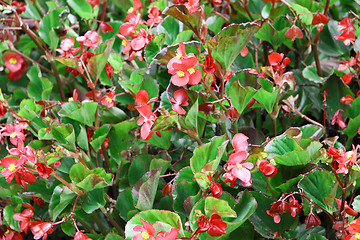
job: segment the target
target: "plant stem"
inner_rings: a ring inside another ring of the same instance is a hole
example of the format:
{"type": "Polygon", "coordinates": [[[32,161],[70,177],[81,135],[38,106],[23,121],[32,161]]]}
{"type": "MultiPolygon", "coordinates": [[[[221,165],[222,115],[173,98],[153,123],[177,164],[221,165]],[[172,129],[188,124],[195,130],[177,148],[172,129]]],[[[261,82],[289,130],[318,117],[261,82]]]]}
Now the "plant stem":
{"type": "Polygon", "coordinates": [[[242,5],[243,5],[246,12],[251,20],[252,21],[254,21],[255,20],[251,14],[251,13],[248,8],[247,5],[248,5],[246,2],[246,5],[244,1],[241,1],[242,5]]]}
{"type": "Polygon", "coordinates": [[[335,221],[335,217],[322,207],[320,206],[314,202],[307,196],[302,192],[299,192],[299,194],[305,198],[310,202],[319,208],[327,214],[332,221],[333,222],[335,221]]]}
{"type": "Polygon", "coordinates": [[[65,96],[62,86],[64,85],[61,82],[60,76],[59,75],[55,64],[53,60],[51,60],[51,65],[54,72],[54,74],[58,87],[62,103],[63,102],[65,102],[66,98],[65,100],[65,96]]]}
{"type": "Polygon", "coordinates": [[[112,173],[111,168],[111,167],[108,154],[105,146],[104,143],[101,145],[102,155],[103,155],[105,164],[107,168],[108,173],[112,173]]]}
{"type": "Polygon", "coordinates": [[[72,191],[79,195],[82,195],[83,193],[83,191],[82,191],[73,184],[69,183],[61,177],[54,172],[52,172],[51,175],[52,176],[54,177],[66,186],[72,191]]]}
{"type": "Polygon", "coordinates": [[[120,235],[124,236],[124,231],[117,223],[108,211],[106,211],[106,210],[103,206],[101,207],[100,208],[103,213],[107,218],[110,222],[116,229],[119,233],[120,235]]]}

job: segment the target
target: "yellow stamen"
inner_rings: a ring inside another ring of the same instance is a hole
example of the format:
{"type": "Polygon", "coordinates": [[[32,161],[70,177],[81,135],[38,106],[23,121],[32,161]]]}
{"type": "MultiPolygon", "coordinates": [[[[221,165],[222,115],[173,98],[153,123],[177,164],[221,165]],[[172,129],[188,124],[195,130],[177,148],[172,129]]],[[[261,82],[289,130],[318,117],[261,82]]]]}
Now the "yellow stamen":
{"type": "Polygon", "coordinates": [[[177,74],[179,77],[184,77],[185,75],[186,74],[182,71],[178,71],[177,74]]]}
{"type": "Polygon", "coordinates": [[[144,232],[143,230],[141,235],[143,239],[149,239],[150,237],[149,233],[145,231],[144,232]]]}
{"type": "Polygon", "coordinates": [[[16,132],[13,132],[10,136],[10,138],[15,138],[16,136],[16,132]]]}
{"type": "Polygon", "coordinates": [[[237,170],[238,168],[239,170],[243,168],[244,167],[240,164],[238,164],[237,166],[237,170]]]}
{"type": "Polygon", "coordinates": [[[356,239],[360,239],[360,233],[356,233],[355,236],[356,239]]]}
{"type": "Polygon", "coordinates": [[[349,159],[353,157],[353,152],[351,151],[347,152],[346,153],[346,157],[349,159]]]}
{"type": "Polygon", "coordinates": [[[9,61],[10,64],[16,64],[17,62],[16,58],[10,58],[9,61]]]}
{"type": "Polygon", "coordinates": [[[108,97],[104,100],[106,100],[106,102],[111,103],[112,101],[112,99],[108,97]]]}
{"type": "Polygon", "coordinates": [[[176,58],[181,59],[182,55],[181,53],[176,53],[176,58]]]}
{"type": "Polygon", "coordinates": [[[73,97],[71,97],[69,98],[68,99],[69,102],[74,100],[73,97]]]}
{"type": "Polygon", "coordinates": [[[10,164],[8,168],[9,171],[12,172],[16,169],[15,164],[10,164]]]}
{"type": "Polygon", "coordinates": [[[125,48],[127,45],[127,41],[123,40],[122,43],[122,44],[125,48]]]}
{"type": "Polygon", "coordinates": [[[190,75],[195,73],[195,69],[194,68],[190,68],[187,70],[190,74],[190,75]]]}

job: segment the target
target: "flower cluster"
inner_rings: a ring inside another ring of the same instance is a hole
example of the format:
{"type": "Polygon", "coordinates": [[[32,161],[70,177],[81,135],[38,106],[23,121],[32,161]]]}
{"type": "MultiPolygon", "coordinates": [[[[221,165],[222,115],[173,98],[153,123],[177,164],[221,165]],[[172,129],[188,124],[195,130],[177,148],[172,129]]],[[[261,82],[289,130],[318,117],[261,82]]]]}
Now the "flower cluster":
{"type": "Polygon", "coordinates": [[[271,204],[273,206],[270,208],[271,209],[266,211],[268,215],[270,215],[274,217],[274,221],[275,223],[279,223],[281,219],[280,218],[280,214],[287,213],[291,213],[291,216],[294,217],[301,212],[301,209],[302,207],[298,202],[292,195],[289,200],[289,202],[286,202],[285,199],[281,199],[271,204]]]}
{"type": "Polygon", "coordinates": [[[234,152],[230,154],[229,159],[224,168],[226,172],[222,177],[225,178],[225,182],[231,182],[231,187],[234,187],[236,179],[240,179],[242,183],[246,186],[251,186],[252,184],[251,174],[249,170],[253,168],[253,164],[249,162],[242,163],[247,159],[248,155],[247,149],[248,147],[248,137],[241,133],[238,133],[233,136],[232,144],[234,148],[234,152]]]}
{"type": "Polygon", "coordinates": [[[5,67],[9,70],[8,76],[10,80],[15,81],[19,80],[22,76],[23,73],[26,69],[28,65],[26,61],[18,54],[13,52],[9,52],[11,53],[6,53],[4,56],[4,63],[5,67]]]}
{"type": "Polygon", "coordinates": [[[338,174],[342,173],[343,174],[347,174],[349,170],[348,168],[355,164],[357,160],[357,151],[360,145],[357,145],[356,148],[355,148],[351,151],[346,152],[346,150],[342,148],[338,149],[333,148],[335,147],[330,147],[328,151],[327,152],[327,156],[331,156],[332,158],[331,166],[335,169],[338,174]]]}
{"type": "Polygon", "coordinates": [[[344,41],[344,44],[349,47],[350,43],[355,44],[355,26],[354,28],[355,19],[354,19],[347,17],[348,18],[344,18],[341,22],[338,23],[339,27],[337,29],[338,32],[343,32],[338,36],[333,37],[337,40],[344,41]]]}

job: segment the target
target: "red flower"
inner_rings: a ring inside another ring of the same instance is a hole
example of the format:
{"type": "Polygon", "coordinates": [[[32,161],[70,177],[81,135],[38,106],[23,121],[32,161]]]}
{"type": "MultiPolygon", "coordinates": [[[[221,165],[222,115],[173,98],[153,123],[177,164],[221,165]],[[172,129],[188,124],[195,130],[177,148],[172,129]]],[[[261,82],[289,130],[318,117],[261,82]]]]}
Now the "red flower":
{"type": "Polygon", "coordinates": [[[169,232],[163,233],[165,232],[160,231],[155,238],[155,240],[176,240],[179,233],[177,229],[178,228],[172,227],[169,232]]]}
{"type": "Polygon", "coordinates": [[[32,196],[33,201],[42,208],[43,208],[44,200],[42,198],[38,197],[32,196]]]}
{"type": "Polygon", "coordinates": [[[154,236],[156,232],[155,228],[145,220],[141,218],[140,219],[141,221],[143,226],[139,225],[136,226],[132,229],[135,231],[140,232],[140,233],[133,236],[132,240],[155,240],[155,238],[154,236]]]}
{"type": "Polygon", "coordinates": [[[87,3],[88,1],[91,5],[93,9],[95,6],[99,6],[100,4],[99,0],[87,0],[87,3]]]}
{"type": "Polygon", "coordinates": [[[34,239],[41,239],[39,238],[43,237],[43,240],[46,240],[49,233],[50,235],[53,231],[53,223],[43,222],[33,222],[31,228],[31,230],[34,236],[34,239]]]}
{"type": "Polygon", "coordinates": [[[289,203],[286,202],[282,200],[280,200],[278,201],[270,204],[273,206],[268,210],[265,212],[269,215],[274,216],[274,221],[275,223],[279,223],[281,219],[280,218],[280,214],[282,214],[285,212],[291,212],[290,206],[289,203]]]}
{"type": "Polygon", "coordinates": [[[326,15],[325,15],[321,13],[315,13],[315,14],[312,21],[312,25],[316,25],[320,23],[325,24],[327,24],[329,21],[326,15]]]}
{"type": "Polygon", "coordinates": [[[20,14],[26,10],[25,5],[23,2],[13,1],[11,2],[11,6],[15,6],[16,8],[17,15],[18,14],[20,14]]]}
{"type": "Polygon", "coordinates": [[[7,112],[7,108],[4,106],[2,102],[0,102],[0,118],[5,116],[5,115],[7,112]]]}
{"type": "Polygon", "coordinates": [[[112,32],[113,31],[113,27],[109,24],[104,22],[101,22],[100,25],[100,29],[103,34],[105,34],[109,32],[112,32]]]}
{"type": "MultiPolygon", "coordinates": [[[[153,132],[151,132],[151,128],[157,118],[155,114],[153,112],[152,114],[152,109],[150,105],[150,102],[155,100],[158,98],[149,99],[148,93],[144,90],[140,90],[137,94],[136,97],[136,101],[138,105],[139,106],[135,106],[135,109],[140,113],[141,117],[137,122],[137,123],[140,127],[142,125],[140,132],[141,134],[141,138],[144,140],[148,140],[152,136],[153,132]]],[[[157,132],[157,136],[161,133],[157,132]]]]}
{"type": "Polygon", "coordinates": [[[203,67],[203,71],[208,74],[212,74],[217,71],[217,67],[214,61],[214,60],[211,55],[207,55],[205,56],[205,60],[203,67]]]}
{"type": "Polygon", "coordinates": [[[85,231],[78,231],[74,237],[74,240],[91,240],[93,239],[89,238],[83,233],[85,231]]]}
{"type": "Polygon", "coordinates": [[[209,174],[208,176],[207,176],[210,182],[210,187],[212,194],[215,198],[219,198],[222,194],[223,191],[220,183],[215,183],[215,182],[209,174]]]}
{"type": "Polygon", "coordinates": [[[8,53],[4,55],[4,63],[5,67],[9,70],[9,72],[8,76],[10,80],[14,81],[18,80],[22,77],[22,73],[26,70],[27,66],[27,62],[19,55],[16,53],[8,53]]]}
{"type": "Polygon", "coordinates": [[[188,84],[194,85],[198,84],[201,80],[202,74],[200,70],[194,67],[198,60],[196,57],[190,55],[186,55],[185,49],[185,45],[180,41],[177,51],[176,57],[172,58],[167,64],[168,72],[173,75],[170,81],[175,85],[180,87],[184,86],[188,84]]]}
{"type": "Polygon", "coordinates": [[[91,31],[86,32],[84,36],[81,36],[76,39],[82,47],[84,45],[85,47],[96,48],[97,46],[97,44],[96,44],[99,40],[99,36],[97,32],[95,30],[91,30],[91,31]]]}
{"type": "Polygon", "coordinates": [[[340,101],[342,103],[346,105],[350,105],[353,100],[354,100],[353,97],[348,94],[346,94],[346,96],[341,98],[340,101]]]}
{"type": "Polygon", "coordinates": [[[294,197],[291,197],[289,201],[290,212],[292,217],[294,217],[298,214],[300,214],[301,210],[302,207],[294,197]]]}
{"type": "Polygon", "coordinates": [[[189,1],[184,4],[187,9],[188,10],[190,14],[198,11],[199,1],[200,0],[187,0],[189,1]]]}
{"type": "Polygon", "coordinates": [[[111,108],[115,106],[115,92],[114,90],[110,90],[109,92],[102,97],[102,99],[101,103],[105,106],[109,108],[111,108]]]}
{"type": "Polygon", "coordinates": [[[208,234],[211,236],[215,237],[220,236],[226,234],[226,232],[225,230],[227,226],[227,224],[221,220],[221,217],[217,214],[212,214],[210,218],[210,222],[209,219],[204,215],[203,214],[200,218],[200,220],[197,224],[198,228],[199,226],[199,231],[197,232],[202,233],[208,231],[208,234]]]}
{"type": "Polygon", "coordinates": [[[274,177],[277,173],[277,168],[273,165],[267,161],[266,160],[262,160],[259,165],[259,170],[267,177],[274,177]]]}
{"type": "Polygon", "coordinates": [[[1,159],[0,166],[2,166],[6,169],[0,173],[5,177],[7,182],[10,183],[12,183],[11,182],[17,173],[22,167],[23,169],[23,165],[25,161],[25,159],[24,158],[20,158],[18,161],[16,158],[12,157],[9,157],[1,159]]]}
{"type": "Polygon", "coordinates": [[[349,46],[351,42],[352,43],[354,44],[355,38],[355,28],[354,26],[355,20],[347,17],[348,18],[344,18],[341,22],[338,23],[339,26],[337,30],[339,32],[343,31],[341,35],[333,37],[337,40],[342,40],[346,46],[349,46]]]}
{"type": "Polygon", "coordinates": [[[245,46],[240,53],[241,56],[244,57],[248,54],[248,48],[245,46]]]}
{"type": "Polygon", "coordinates": [[[308,228],[317,226],[321,224],[321,221],[318,216],[312,213],[310,213],[305,219],[304,224],[305,222],[306,228],[306,229],[308,228]]]}
{"type": "Polygon", "coordinates": [[[240,179],[242,183],[246,186],[251,186],[252,182],[251,178],[251,174],[249,170],[253,168],[253,164],[249,162],[242,163],[248,158],[247,149],[248,145],[247,141],[248,137],[241,133],[238,133],[233,137],[232,144],[234,148],[234,152],[230,154],[229,159],[224,168],[225,168],[226,172],[222,177],[225,178],[225,182],[231,182],[231,187],[234,187],[236,179],[240,179]]]}
{"type": "Polygon", "coordinates": [[[6,230],[2,237],[1,236],[1,240],[23,240],[23,236],[18,232],[16,232],[8,226],[5,226],[6,230]]]}
{"type": "Polygon", "coordinates": [[[337,110],[333,116],[331,123],[331,125],[334,125],[336,123],[338,124],[340,128],[345,129],[347,126],[345,122],[343,120],[343,116],[341,112],[340,113],[341,109],[340,109],[338,110],[337,110]]]}
{"type": "Polygon", "coordinates": [[[187,106],[189,105],[188,101],[189,97],[184,89],[180,89],[174,92],[174,98],[172,97],[169,98],[170,102],[176,103],[172,105],[173,110],[182,115],[183,115],[187,112],[181,107],[183,106],[187,106]]]}
{"type": "Polygon", "coordinates": [[[226,117],[232,121],[234,121],[238,119],[240,117],[238,111],[232,106],[227,110],[226,115],[226,117]]]}
{"type": "Polygon", "coordinates": [[[54,171],[52,168],[47,166],[42,163],[39,162],[35,164],[37,168],[36,169],[40,176],[41,177],[45,179],[46,179],[50,178],[50,174],[54,171]]]}
{"type": "Polygon", "coordinates": [[[345,84],[349,84],[351,81],[354,75],[355,74],[351,72],[347,74],[343,74],[341,77],[345,84]]]}
{"type": "Polygon", "coordinates": [[[285,37],[290,38],[293,42],[295,38],[303,39],[301,38],[303,38],[303,34],[300,28],[295,25],[294,25],[286,31],[285,36],[285,37]]]}
{"type": "Polygon", "coordinates": [[[56,51],[60,53],[60,56],[69,57],[69,58],[73,57],[73,55],[77,54],[80,50],[80,48],[74,48],[75,44],[75,40],[73,38],[69,37],[66,37],[62,39],[60,45],[60,49],[56,49],[56,51]]]}
{"type": "Polygon", "coordinates": [[[34,213],[33,205],[32,207],[30,204],[24,203],[25,206],[30,207],[22,211],[22,213],[15,213],[13,217],[14,219],[15,220],[20,221],[20,226],[21,232],[25,232],[26,235],[31,226],[31,218],[33,217],[34,213]]]}
{"type": "Polygon", "coordinates": [[[150,13],[149,11],[148,18],[149,18],[146,23],[149,26],[153,26],[158,24],[162,22],[163,19],[162,18],[160,15],[161,15],[161,10],[155,6],[151,6],[150,13]]]}
{"type": "Polygon", "coordinates": [[[199,111],[203,111],[204,112],[206,116],[210,113],[211,110],[211,112],[215,111],[215,105],[213,103],[209,102],[210,103],[203,103],[199,105],[199,111]]]}
{"type": "Polygon", "coordinates": [[[350,235],[345,238],[345,240],[358,240],[360,236],[360,218],[357,218],[351,222],[346,230],[348,231],[350,235]]]}
{"type": "MultiPolygon", "coordinates": [[[[358,212],[353,209],[348,205],[346,201],[345,202],[344,210],[345,212],[346,213],[354,217],[356,217],[358,213],[358,212]]],[[[342,203],[340,199],[335,198],[335,200],[337,204],[339,209],[341,208],[341,205],[342,203]]]]}
{"type": "Polygon", "coordinates": [[[23,132],[24,130],[28,125],[27,123],[19,123],[14,126],[10,124],[6,124],[5,128],[1,130],[3,130],[2,136],[8,136],[10,137],[10,141],[13,145],[17,146],[18,145],[18,141],[21,140],[24,142],[26,138],[23,132]]]}
{"type": "Polygon", "coordinates": [[[282,53],[278,54],[280,53],[272,52],[268,57],[269,62],[272,67],[274,71],[274,72],[278,72],[281,76],[285,71],[286,67],[291,62],[289,58],[287,57],[284,58],[284,54],[282,53]]]}
{"type": "Polygon", "coordinates": [[[349,31],[344,31],[341,35],[337,36],[334,37],[335,41],[336,40],[344,41],[344,45],[348,46],[351,44],[349,43],[354,43],[355,39],[356,39],[354,33],[349,31]]]}

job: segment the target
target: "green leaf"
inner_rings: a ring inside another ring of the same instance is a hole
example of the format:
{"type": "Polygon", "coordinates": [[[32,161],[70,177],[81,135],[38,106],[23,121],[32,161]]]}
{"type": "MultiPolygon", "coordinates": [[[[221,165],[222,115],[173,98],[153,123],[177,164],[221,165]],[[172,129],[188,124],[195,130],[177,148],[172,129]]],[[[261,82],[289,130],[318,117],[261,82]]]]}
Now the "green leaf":
{"type": "MultiPolygon", "coordinates": [[[[161,33],[158,35],[149,42],[145,49],[145,56],[148,63],[149,64],[153,61],[153,57],[160,51],[166,36],[168,36],[163,33],[161,33]]],[[[157,28],[159,29],[159,25],[157,28]]]]}
{"type": "Polygon", "coordinates": [[[302,132],[302,138],[312,138],[318,140],[322,137],[324,133],[324,129],[316,125],[310,124],[300,127],[300,129],[302,132]]]}
{"type": "Polygon", "coordinates": [[[219,33],[212,38],[206,41],[205,46],[207,50],[211,55],[221,66],[224,72],[229,69],[231,65],[239,54],[249,41],[261,27],[260,25],[253,23],[249,23],[245,24],[232,24],[225,28],[219,33]]]}
{"type": "Polygon", "coordinates": [[[356,136],[359,128],[360,126],[360,115],[356,116],[358,117],[352,118],[350,119],[347,128],[342,132],[344,133],[350,138],[352,138],[356,136]]]}
{"type": "Polygon", "coordinates": [[[25,99],[21,101],[19,108],[20,109],[18,113],[21,116],[29,120],[30,121],[34,120],[39,115],[42,110],[42,106],[35,103],[34,99],[25,99]]]}
{"type": "MultiPolygon", "coordinates": [[[[274,46],[275,50],[281,45],[283,44],[288,46],[292,44],[292,40],[285,37],[285,33],[288,29],[288,27],[285,28],[279,31],[270,23],[266,22],[256,34],[255,37],[268,42],[273,46],[274,46]]],[[[279,21],[281,20],[276,20],[279,21]]]]}
{"type": "Polygon", "coordinates": [[[96,151],[100,148],[108,134],[112,126],[107,124],[102,126],[95,131],[91,141],[90,143],[94,150],[96,151]]]}
{"type": "Polygon", "coordinates": [[[53,194],[49,204],[50,216],[52,219],[52,221],[56,221],[57,218],[69,205],[70,204],[74,203],[74,199],[76,198],[76,194],[66,187],[65,186],[61,187],[60,186],[56,186],[53,192],[53,194]]]}
{"type": "MultiPolygon", "coordinates": [[[[162,39],[162,41],[165,40],[165,44],[168,45],[172,45],[172,44],[176,39],[177,36],[180,31],[179,25],[179,21],[172,17],[166,17],[162,22],[161,24],[160,24],[156,27],[159,34],[164,35],[161,37],[166,39],[162,39]]],[[[184,42],[184,40],[180,40],[183,42],[184,42]]]]}
{"type": "MultiPolygon", "coordinates": [[[[20,230],[19,221],[14,220],[13,217],[13,215],[17,212],[15,211],[18,207],[16,206],[18,205],[11,204],[9,204],[5,206],[3,210],[3,216],[6,222],[9,226],[11,228],[19,232],[20,232],[20,230]]],[[[21,205],[19,205],[21,209],[21,205]]]]}
{"type": "MultiPolygon", "coordinates": [[[[115,40],[114,38],[106,41],[101,44],[98,48],[105,48],[103,52],[95,55],[89,59],[87,66],[91,75],[96,79],[99,79],[100,76],[102,71],[104,71],[104,69],[112,49],[115,40]]],[[[85,0],[82,0],[87,3],[89,3],[85,0]]],[[[72,0],[67,0],[70,1],[74,1],[72,0]]]]}
{"type": "Polygon", "coordinates": [[[75,151],[75,135],[73,127],[71,124],[65,124],[52,128],[51,129],[51,133],[54,139],[60,143],[60,145],[73,151],[75,151]]]}
{"type": "Polygon", "coordinates": [[[255,89],[251,87],[242,87],[239,81],[234,81],[232,85],[230,87],[228,96],[231,98],[231,102],[238,112],[240,116],[252,98],[256,93],[255,89]]]}
{"type": "Polygon", "coordinates": [[[211,196],[207,196],[205,200],[205,204],[204,209],[206,216],[210,216],[213,214],[217,214],[221,217],[236,217],[236,214],[234,210],[230,207],[228,202],[225,200],[219,199],[211,196]]]}
{"type": "Polygon", "coordinates": [[[95,115],[98,104],[99,103],[93,102],[86,102],[79,104],[79,103],[75,101],[71,101],[66,103],[62,105],[62,108],[59,113],[60,116],[67,117],[77,121],[88,126],[93,126],[93,124],[95,120],[95,115]]]}
{"type": "Polygon", "coordinates": [[[53,86],[52,82],[46,78],[43,78],[40,71],[38,66],[33,65],[29,71],[28,71],[27,75],[30,80],[27,90],[29,97],[35,97],[33,98],[37,101],[42,100],[49,100],[49,99],[53,86]]]}
{"type": "Polygon", "coordinates": [[[349,108],[349,116],[350,118],[354,118],[358,116],[359,114],[360,116],[360,99],[358,96],[357,99],[356,97],[352,103],[351,101],[351,104],[349,108]]]}
{"type": "Polygon", "coordinates": [[[135,207],[139,209],[140,210],[147,210],[152,209],[155,198],[156,192],[157,190],[160,177],[160,173],[161,169],[155,169],[146,173],[134,186],[131,192],[133,196],[134,202],[136,202],[135,207]]]}
{"type": "Polygon", "coordinates": [[[90,214],[101,207],[105,205],[106,203],[104,196],[104,190],[102,189],[95,189],[87,193],[87,196],[85,200],[81,206],[82,208],[86,213],[90,214]]]}
{"type": "Polygon", "coordinates": [[[325,199],[331,192],[336,182],[335,176],[329,172],[322,170],[316,170],[307,175],[300,181],[299,186],[309,198],[313,200],[317,204],[322,207],[326,210],[331,213],[333,212],[333,206],[326,205],[325,199]]]}
{"type": "Polygon", "coordinates": [[[147,154],[142,154],[132,158],[131,166],[129,168],[128,172],[129,178],[129,182],[131,186],[136,184],[142,177],[145,173],[149,171],[150,164],[152,159],[152,156],[147,154]]]}
{"type": "Polygon", "coordinates": [[[120,192],[119,193],[116,204],[116,208],[119,212],[120,217],[127,221],[130,219],[126,216],[128,216],[128,212],[132,211],[130,210],[135,210],[134,203],[133,205],[132,191],[132,187],[120,192]]]}
{"type": "Polygon", "coordinates": [[[109,109],[109,108],[104,109],[102,114],[100,118],[101,120],[101,122],[110,123],[117,123],[125,120],[127,117],[126,113],[121,109],[117,107],[113,107],[109,109]]]}
{"type": "Polygon", "coordinates": [[[110,233],[108,234],[107,234],[104,240],[123,240],[123,238],[119,235],[115,233],[110,233]]]}
{"type": "Polygon", "coordinates": [[[160,167],[161,171],[160,174],[163,175],[171,165],[171,161],[163,159],[157,158],[155,158],[151,160],[150,169],[151,170],[155,169],[159,169],[160,167]]]}
{"type": "Polygon", "coordinates": [[[140,218],[144,219],[151,224],[154,224],[154,227],[157,232],[161,231],[168,232],[172,226],[173,227],[177,228],[179,232],[179,237],[184,237],[184,231],[182,225],[181,220],[178,214],[166,210],[162,210],[150,209],[152,210],[143,211],[137,214],[132,218],[127,223],[125,227],[125,234],[127,240],[132,240],[133,236],[139,233],[133,230],[134,227],[138,225],[142,225],[140,218]],[[162,224],[155,224],[153,223],[158,222],[162,224]]]}
{"type": "Polygon", "coordinates": [[[108,173],[107,174],[103,168],[97,168],[90,170],[87,169],[81,162],[75,164],[71,167],[69,172],[69,176],[72,181],[76,186],[81,188],[87,191],[89,191],[100,188],[103,188],[107,186],[111,185],[113,176],[113,174],[108,173]]]}
{"type": "Polygon", "coordinates": [[[298,4],[289,2],[289,3],[296,12],[298,14],[300,14],[299,17],[302,23],[304,23],[306,25],[310,26],[312,23],[313,16],[311,14],[310,10],[305,7],[302,6],[298,4]]]}
{"type": "Polygon", "coordinates": [[[59,7],[50,12],[44,16],[39,25],[39,35],[44,42],[49,45],[51,50],[55,50],[58,46],[59,40],[58,33],[55,31],[63,26],[63,23],[59,22],[65,17],[69,14],[69,9],[66,7],[59,7]]]}
{"type": "Polygon", "coordinates": [[[209,143],[199,146],[195,149],[192,158],[190,159],[190,163],[191,169],[194,173],[199,172],[203,172],[203,169],[205,165],[209,168],[206,169],[206,171],[216,170],[223,155],[226,149],[226,144],[227,146],[228,140],[226,139],[226,135],[222,135],[224,136],[219,136],[213,137],[209,143]],[[210,163],[211,161],[211,164],[207,164],[210,163]]]}
{"type": "Polygon", "coordinates": [[[313,82],[318,83],[322,83],[326,81],[326,78],[320,77],[317,73],[315,66],[311,65],[310,65],[303,69],[302,73],[303,77],[313,82]]]}
{"type": "Polygon", "coordinates": [[[88,19],[95,18],[95,13],[94,13],[91,5],[88,1],[84,0],[67,0],[67,2],[72,9],[82,18],[88,19]]]}
{"type": "Polygon", "coordinates": [[[275,105],[278,100],[280,89],[276,87],[275,86],[275,90],[272,85],[268,80],[260,78],[259,82],[262,86],[262,88],[257,91],[253,98],[259,102],[268,113],[272,112],[275,105]]]}
{"type": "Polygon", "coordinates": [[[196,132],[197,132],[198,126],[198,107],[199,109],[198,101],[198,97],[193,105],[192,105],[185,118],[185,122],[187,126],[191,129],[192,129],[196,132]]]}
{"type": "Polygon", "coordinates": [[[360,212],[360,196],[356,196],[352,204],[354,210],[360,212]]]}
{"type": "MultiPolygon", "coordinates": [[[[77,145],[83,149],[87,151],[89,150],[89,146],[87,145],[89,145],[86,131],[85,127],[83,125],[79,125],[80,127],[80,131],[76,140],[77,145]]],[[[39,137],[40,139],[40,136],[39,137]]]]}

